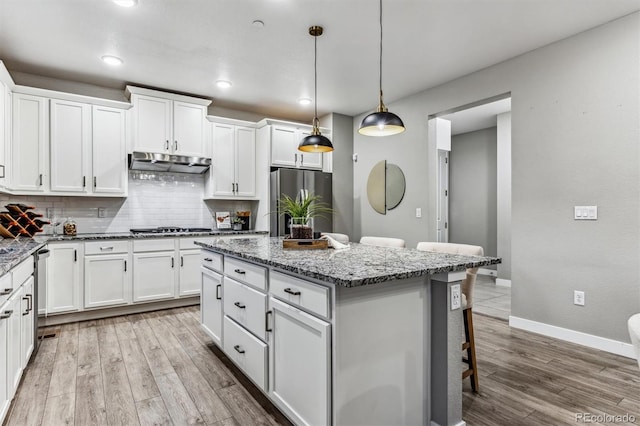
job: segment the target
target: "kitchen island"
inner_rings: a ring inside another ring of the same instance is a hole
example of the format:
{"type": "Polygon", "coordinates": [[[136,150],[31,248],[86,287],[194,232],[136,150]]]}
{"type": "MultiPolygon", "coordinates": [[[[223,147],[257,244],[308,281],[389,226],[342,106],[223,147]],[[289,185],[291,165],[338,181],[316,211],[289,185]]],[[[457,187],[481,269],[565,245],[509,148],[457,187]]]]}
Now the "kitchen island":
{"type": "Polygon", "coordinates": [[[461,417],[462,367],[461,359],[462,315],[459,307],[452,308],[451,292],[465,276],[465,269],[500,263],[500,259],[426,252],[414,250],[365,246],[353,242],[346,250],[285,250],[280,238],[256,237],[195,243],[202,246],[203,271],[201,309],[203,327],[214,340],[263,392],[296,424],[375,425],[464,424],[461,417]]]}

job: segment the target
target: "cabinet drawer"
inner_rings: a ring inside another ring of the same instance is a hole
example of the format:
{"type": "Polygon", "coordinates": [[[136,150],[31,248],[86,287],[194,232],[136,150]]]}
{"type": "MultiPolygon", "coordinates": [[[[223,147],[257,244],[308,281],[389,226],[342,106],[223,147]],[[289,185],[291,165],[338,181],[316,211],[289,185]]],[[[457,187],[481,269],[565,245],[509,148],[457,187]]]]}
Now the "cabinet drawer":
{"type": "Polygon", "coordinates": [[[261,290],[266,291],[266,268],[250,263],[228,257],[224,257],[224,271],[226,275],[261,290]]]}
{"type": "Polygon", "coordinates": [[[201,264],[205,267],[222,273],[223,269],[223,257],[221,254],[215,253],[209,251],[203,250],[201,253],[201,264]]]}
{"type": "Polygon", "coordinates": [[[85,245],[85,255],[105,254],[126,253],[128,252],[128,241],[124,240],[119,241],[115,241],[103,240],[104,241],[86,242],[85,245]]]}
{"type": "Polygon", "coordinates": [[[171,251],[175,249],[174,238],[167,237],[162,239],[146,239],[134,240],[133,245],[133,251],[136,252],[166,251],[171,251]]]}
{"type": "Polygon", "coordinates": [[[11,273],[7,273],[0,278],[0,305],[2,305],[9,297],[13,290],[12,277],[11,273]]]}
{"type": "Polygon", "coordinates": [[[267,345],[253,336],[232,320],[225,316],[223,330],[224,341],[223,346],[225,352],[234,363],[259,387],[266,392],[267,390],[267,345]]]}
{"type": "Polygon", "coordinates": [[[329,317],[330,292],[329,288],[287,275],[278,272],[272,271],[270,275],[270,293],[278,298],[285,300],[292,304],[327,318],[329,317]]]}
{"type": "Polygon", "coordinates": [[[265,319],[267,304],[267,296],[247,286],[225,277],[223,285],[223,299],[224,313],[246,328],[260,338],[265,340],[265,319]]]}
{"type": "Polygon", "coordinates": [[[17,288],[23,284],[34,272],[34,260],[32,256],[30,256],[18,265],[12,269],[12,273],[13,287],[17,288]]]}

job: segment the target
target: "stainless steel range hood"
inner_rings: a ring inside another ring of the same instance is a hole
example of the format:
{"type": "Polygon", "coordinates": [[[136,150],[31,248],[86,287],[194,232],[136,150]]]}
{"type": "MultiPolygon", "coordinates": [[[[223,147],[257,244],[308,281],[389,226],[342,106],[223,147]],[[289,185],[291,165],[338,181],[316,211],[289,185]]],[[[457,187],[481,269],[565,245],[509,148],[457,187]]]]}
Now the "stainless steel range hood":
{"type": "Polygon", "coordinates": [[[182,173],[201,174],[205,173],[209,168],[211,164],[211,159],[207,158],[155,153],[141,152],[134,152],[129,155],[129,170],[135,170],[161,172],[169,172],[182,173]]]}

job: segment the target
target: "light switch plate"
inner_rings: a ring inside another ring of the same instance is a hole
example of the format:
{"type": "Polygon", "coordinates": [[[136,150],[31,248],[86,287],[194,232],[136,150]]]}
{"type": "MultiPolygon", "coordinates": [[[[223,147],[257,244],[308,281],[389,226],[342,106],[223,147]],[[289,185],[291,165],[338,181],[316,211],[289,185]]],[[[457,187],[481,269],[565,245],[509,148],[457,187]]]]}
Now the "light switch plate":
{"type": "Polygon", "coordinates": [[[574,206],[574,220],[597,220],[598,216],[597,210],[597,206],[574,206]]]}

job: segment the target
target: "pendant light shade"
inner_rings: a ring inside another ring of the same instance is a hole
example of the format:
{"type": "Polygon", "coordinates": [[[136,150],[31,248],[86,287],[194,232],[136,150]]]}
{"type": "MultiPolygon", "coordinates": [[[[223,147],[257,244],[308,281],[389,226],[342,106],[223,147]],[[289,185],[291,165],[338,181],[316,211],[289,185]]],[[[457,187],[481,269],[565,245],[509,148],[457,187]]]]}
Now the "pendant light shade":
{"type": "Polygon", "coordinates": [[[393,113],[389,112],[383,101],[382,82],[382,0],[379,1],[380,9],[380,47],[379,70],[379,104],[376,111],[366,116],[363,120],[358,131],[360,134],[368,136],[387,136],[401,133],[406,129],[400,117],[393,113]]]}
{"type": "Polygon", "coordinates": [[[311,134],[303,138],[298,147],[298,151],[315,153],[330,152],[334,150],[333,146],[330,140],[321,134],[319,127],[319,121],[317,117],[317,37],[323,34],[323,28],[320,26],[313,26],[309,28],[309,34],[314,37],[314,113],[313,126],[311,134]]]}

